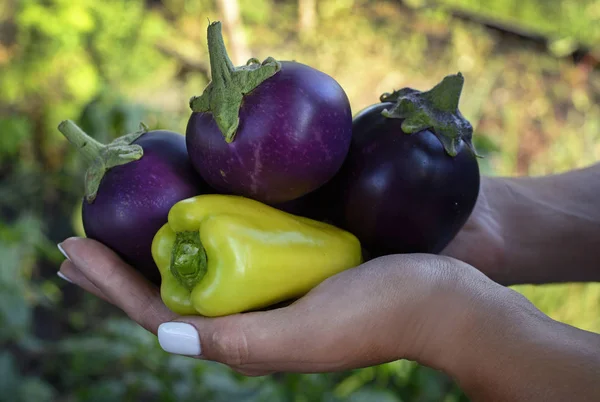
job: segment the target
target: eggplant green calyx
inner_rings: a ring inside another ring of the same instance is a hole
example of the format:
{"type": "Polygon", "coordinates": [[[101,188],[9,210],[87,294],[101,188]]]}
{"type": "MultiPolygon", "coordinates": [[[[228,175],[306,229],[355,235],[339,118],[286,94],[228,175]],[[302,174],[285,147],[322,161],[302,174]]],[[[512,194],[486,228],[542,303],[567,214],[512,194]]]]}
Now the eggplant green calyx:
{"type": "Polygon", "coordinates": [[[186,232],[177,232],[172,251],[170,269],[173,276],[182,286],[191,291],[199,281],[200,282],[207,272],[207,256],[204,248],[201,243],[200,236],[198,231],[190,231],[186,232]]]}
{"type": "Polygon", "coordinates": [[[389,110],[384,108],[382,115],[388,118],[404,119],[401,126],[405,133],[411,134],[429,129],[436,135],[441,142],[447,154],[453,157],[457,155],[459,143],[463,141],[477,157],[479,157],[472,143],[473,129],[471,124],[458,109],[460,97],[464,83],[464,76],[459,72],[458,74],[446,76],[443,80],[431,89],[423,92],[410,88],[404,88],[390,93],[384,93],[380,98],[380,102],[392,102],[396,104],[389,110]]]}
{"type": "Polygon", "coordinates": [[[207,32],[211,72],[211,81],[200,96],[195,96],[190,99],[190,107],[193,112],[212,113],[215,121],[227,143],[233,142],[239,123],[239,113],[244,95],[248,94],[266,80],[281,70],[281,63],[270,56],[262,62],[255,58],[250,59],[245,66],[235,67],[227,54],[221,31],[221,23],[217,21],[209,24],[207,32]]]}
{"type": "Polygon", "coordinates": [[[71,144],[75,146],[88,162],[89,166],[85,174],[85,198],[88,203],[93,203],[97,195],[100,184],[106,172],[113,167],[126,164],[133,161],[139,160],[143,155],[143,150],[141,146],[132,143],[149,130],[142,122],[139,131],[122,136],[105,145],[97,141],[88,135],[71,120],[64,120],[58,125],[58,129],[68,140],[71,144]]]}

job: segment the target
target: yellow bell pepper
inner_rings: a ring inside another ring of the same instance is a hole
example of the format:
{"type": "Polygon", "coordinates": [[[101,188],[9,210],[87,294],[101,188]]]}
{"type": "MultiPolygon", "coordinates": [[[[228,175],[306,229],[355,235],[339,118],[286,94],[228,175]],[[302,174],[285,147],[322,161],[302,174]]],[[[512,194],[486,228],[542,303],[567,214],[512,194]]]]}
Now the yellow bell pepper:
{"type": "Polygon", "coordinates": [[[361,245],[354,235],[329,224],[290,214],[254,200],[240,196],[212,194],[193,197],[176,203],[169,212],[168,221],[155,235],[152,246],[152,254],[161,274],[161,298],[170,310],[181,315],[221,316],[258,309],[301,296],[327,278],[362,263],[361,245]]]}

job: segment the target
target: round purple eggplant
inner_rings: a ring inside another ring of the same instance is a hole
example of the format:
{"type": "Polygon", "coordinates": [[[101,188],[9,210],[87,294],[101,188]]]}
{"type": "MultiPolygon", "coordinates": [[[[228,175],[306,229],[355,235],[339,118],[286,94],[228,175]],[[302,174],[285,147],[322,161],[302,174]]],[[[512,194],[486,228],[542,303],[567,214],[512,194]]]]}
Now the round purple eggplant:
{"type": "Polygon", "coordinates": [[[212,187],[221,192],[240,195],[270,204],[282,203],[296,199],[322,186],[336,174],[347,155],[352,135],[352,113],[348,97],[340,85],[329,75],[303,64],[291,61],[280,62],[270,57],[261,63],[253,58],[243,67],[234,67],[228,56],[224,45],[219,21],[208,26],[208,40],[212,80],[201,95],[190,100],[192,113],[187,126],[186,137],[190,158],[196,170],[212,187]]]}
{"type": "Polygon", "coordinates": [[[154,235],[167,221],[169,209],[178,201],[211,191],[209,187],[194,170],[189,160],[184,136],[173,132],[161,130],[149,131],[141,124],[140,131],[123,136],[106,145],[101,144],[86,134],[71,121],[66,120],[59,125],[59,131],[80,151],[90,164],[85,176],[85,194],[82,205],[82,217],[84,230],[87,237],[97,240],[113,250],[154,284],[160,285],[160,275],[151,254],[151,245],[154,235]]]}
{"type": "Polygon", "coordinates": [[[380,103],[368,107],[357,114],[353,122],[353,138],[348,156],[340,172],[333,181],[320,191],[327,195],[322,203],[333,206],[329,212],[335,223],[355,234],[372,257],[398,253],[439,253],[452,240],[471,214],[479,195],[480,177],[477,154],[472,144],[473,128],[457,109],[464,81],[463,75],[449,75],[431,90],[422,92],[409,88],[382,95],[380,103]]]}

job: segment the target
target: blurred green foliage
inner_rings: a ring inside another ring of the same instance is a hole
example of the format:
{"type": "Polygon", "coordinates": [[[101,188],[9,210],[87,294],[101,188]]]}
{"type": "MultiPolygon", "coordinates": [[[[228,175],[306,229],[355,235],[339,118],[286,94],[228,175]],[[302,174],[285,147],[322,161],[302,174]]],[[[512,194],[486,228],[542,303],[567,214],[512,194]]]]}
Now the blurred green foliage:
{"type": "MultiPolygon", "coordinates": [[[[551,44],[550,49],[559,54],[570,51],[578,44],[597,49],[600,41],[600,3],[595,0],[529,0],[524,2],[520,0],[433,0],[440,4],[450,6],[455,9],[469,12],[497,23],[510,25],[522,31],[547,37],[551,44]]],[[[426,0],[412,0],[412,2],[418,4],[426,0]]]]}
{"type": "MultiPolygon", "coordinates": [[[[79,212],[83,165],[55,128],[61,119],[73,119],[97,139],[104,142],[133,129],[143,120],[150,128],[169,128],[183,133],[188,115],[188,97],[200,93],[208,81],[205,31],[207,20],[221,19],[214,2],[206,0],[127,1],[7,0],[0,2],[0,334],[0,400],[23,401],[320,401],[466,401],[458,387],[442,374],[406,361],[328,375],[276,375],[260,378],[244,378],[219,365],[165,354],[159,349],[155,337],[128,321],[119,311],[55,277],[62,258],[54,244],[81,231],[79,212]]],[[[480,162],[485,175],[547,174],[585,166],[600,159],[600,72],[587,62],[576,64],[532,43],[486,29],[476,23],[453,18],[441,7],[407,8],[395,1],[319,0],[316,28],[304,35],[297,34],[297,1],[240,0],[243,29],[253,56],[293,59],[309,64],[335,77],[347,91],[355,112],[376,101],[381,93],[405,86],[426,89],[448,74],[461,70],[467,78],[460,109],[474,124],[476,145],[487,157],[480,162]]],[[[487,1],[449,0],[444,3],[481,12],[496,20],[512,19],[552,39],[572,38],[583,43],[598,43],[600,1],[487,1]]],[[[569,284],[565,285],[515,287],[553,318],[600,333],[600,285],[569,284]]]]}

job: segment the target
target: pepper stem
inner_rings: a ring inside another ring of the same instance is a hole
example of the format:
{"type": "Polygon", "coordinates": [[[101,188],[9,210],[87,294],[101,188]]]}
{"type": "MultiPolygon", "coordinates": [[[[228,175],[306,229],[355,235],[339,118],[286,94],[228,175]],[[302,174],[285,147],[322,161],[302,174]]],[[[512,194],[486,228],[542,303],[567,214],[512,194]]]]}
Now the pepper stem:
{"type": "Polygon", "coordinates": [[[148,131],[147,127],[141,122],[139,131],[122,136],[105,145],[97,141],[88,135],[72,121],[66,120],[58,124],[58,129],[78,150],[88,162],[89,166],[85,174],[85,198],[88,203],[92,203],[96,198],[100,184],[106,172],[116,166],[122,165],[140,159],[143,155],[143,151],[142,147],[136,144],[132,144],[135,140],[148,131]]]}
{"type": "Polygon", "coordinates": [[[207,270],[207,257],[206,252],[200,241],[200,236],[198,231],[188,231],[186,232],[178,232],[172,250],[170,270],[172,274],[179,283],[187,289],[191,291],[197,283],[199,283],[206,274],[207,270]]]}
{"type": "Polygon", "coordinates": [[[386,109],[382,111],[383,117],[404,119],[401,126],[403,131],[410,134],[429,129],[436,135],[443,145],[447,154],[453,157],[457,155],[460,143],[464,142],[478,158],[479,157],[472,143],[473,129],[472,125],[461,113],[458,108],[464,81],[463,75],[459,72],[458,74],[446,76],[443,80],[431,89],[423,92],[410,88],[405,88],[389,93],[383,94],[380,98],[381,102],[395,102],[394,106],[390,110],[386,109]]]}
{"type": "Polygon", "coordinates": [[[244,96],[256,88],[264,81],[280,71],[282,64],[270,56],[261,63],[255,58],[250,59],[244,66],[235,67],[229,57],[223,40],[220,22],[217,21],[209,24],[207,31],[207,35],[211,72],[211,81],[200,96],[195,96],[190,99],[189,104],[193,112],[200,113],[212,113],[214,119],[224,137],[226,142],[231,143],[234,139],[239,123],[239,113],[244,96]]]}

